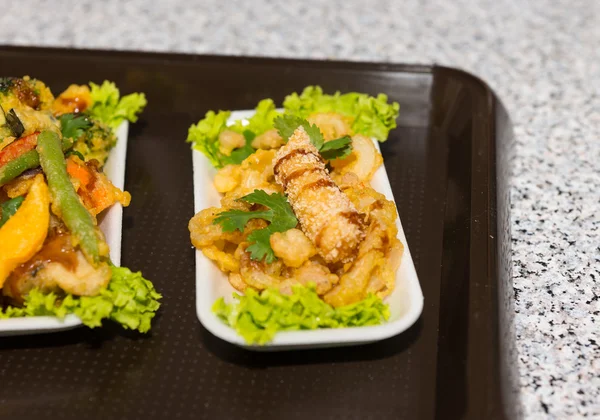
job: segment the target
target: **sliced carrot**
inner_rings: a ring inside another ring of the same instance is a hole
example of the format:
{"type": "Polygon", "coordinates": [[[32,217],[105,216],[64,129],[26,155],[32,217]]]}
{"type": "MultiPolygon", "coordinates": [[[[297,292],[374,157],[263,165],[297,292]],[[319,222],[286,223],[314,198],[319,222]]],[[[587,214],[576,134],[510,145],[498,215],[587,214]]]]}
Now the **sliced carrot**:
{"type": "Polygon", "coordinates": [[[91,192],[93,199],[96,214],[98,214],[107,208],[111,206],[114,202],[114,194],[112,194],[107,185],[103,183],[97,183],[94,188],[91,192]]]}
{"type": "Polygon", "coordinates": [[[117,202],[119,202],[124,206],[128,206],[131,198],[129,193],[122,191],[114,186],[103,173],[100,172],[94,164],[84,162],[76,157],[72,156],[67,159],[67,171],[77,189],[77,193],[81,199],[84,205],[94,217],[117,202]]]}
{"type": "Polygon", "coordinates": [[[75,178],[80,182],[81,186],[86,186],[92,181],[92,176],[88,168],[84,164],[80,164],[70,157],[67,161],[67,172],[71,177],[75,178]]]}
{"type": "Polygon", "coordinates": [[[21,138],[13,142],[5,148],[0,151],[0,167],[27,152],[31,151],[36,147],[37,143],[37,139],[39,132],[37,132],[21,138]]]}

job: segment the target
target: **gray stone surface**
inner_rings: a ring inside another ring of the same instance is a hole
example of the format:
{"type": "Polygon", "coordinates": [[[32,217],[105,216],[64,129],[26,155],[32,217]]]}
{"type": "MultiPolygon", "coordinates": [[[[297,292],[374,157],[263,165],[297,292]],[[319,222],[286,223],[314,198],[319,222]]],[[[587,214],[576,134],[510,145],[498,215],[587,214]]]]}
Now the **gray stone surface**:
{"type": "Polygon", "coordinates": [[[515,125],[518,144],[514,168],[512,223],[519,362],[523,400],[528,419],[600,418],[600,284],[600,1],[594,0],[519,1],[515,0],[489,1],[352,1],[172,1],[11,1],[3,0],[0,18],[0,43],[7,44],[296,57],[328,58],[449,65],[465,69],[488,81],[507,105],[515,125]]]}

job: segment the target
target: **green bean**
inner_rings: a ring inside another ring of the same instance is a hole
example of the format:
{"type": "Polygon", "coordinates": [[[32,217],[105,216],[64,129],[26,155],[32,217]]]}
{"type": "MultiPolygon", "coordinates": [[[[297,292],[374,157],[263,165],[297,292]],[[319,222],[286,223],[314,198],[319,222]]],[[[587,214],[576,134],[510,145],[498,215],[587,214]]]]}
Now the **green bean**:
{"type": "Polygon", "coordinates": [[[0,228],[14,215],[24,200],[24,196],[19,196],[14,198],[0,204],[0,228]]]}
{"type": "MultiPolygon", "coordinates": [[[[37,150],[32,150],[25,153],[8,162],[0,168],[0,186],[1,186],[13,180],[27,170],[35,168],[39,166],[39,156],[37,150]]],[[[63,139],[62,144],[62,150],[64,151],[72,147],[73,143],[70,139],[63,139]]]]}
{"type": "Polygon", "coordinates": [[[28,169],[32,169],[39,166],[39,155],[34,149],[8,162],[0,168],[0,187],[19,176],[28,169]]]}
{"type": "Polygon", "coordinates": [[[98,237],[96,233],[94,222],[90,214],[81,202],[71,182],[66,170],[66,164],[59,137],[56,133],[49,131],[42,131],[38,137],[37,149],[41,166],[46,176],[53,205],[57,206],[62,220],[73,235],[78,241],[80,247],[87,259],[94,264],[99,261],[99,250],[98,237]]]}

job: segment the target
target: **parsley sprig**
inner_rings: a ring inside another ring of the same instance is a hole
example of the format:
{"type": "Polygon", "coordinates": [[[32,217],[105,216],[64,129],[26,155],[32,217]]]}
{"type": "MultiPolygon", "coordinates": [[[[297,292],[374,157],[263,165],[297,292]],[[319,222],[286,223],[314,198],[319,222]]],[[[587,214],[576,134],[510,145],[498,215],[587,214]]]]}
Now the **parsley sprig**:
{"type": "Polygon", "coordinates": [[[266,263],[273,263],[276,259],[275,255],[270,243],[270,236],[276,232],[284,232],[297,226],[298,222],[289,203],[284,195],[279,193],[268,194],[262,190],[255,190],[255,191],[239,199],[251,204],[259,204],[268,208],[265,210],[249,211],[233,210],[222,212],[214,219],[213,224],[220,224],[224,232],[232,232],[236,230],[243,232],[245,226],[252,219],[262,219],[271,223],[265,228],[252,231],[247,239],[251,243],[246,250],[251,253],[251,259],[261,261],[264,259],[266,263]]]}
{"type": "Polygon", "coordinates": [[[80,114],[67,113],[60,116],[59,119],[60,120],[62,136],[65,138],[70,138],[76,140],[83,134],[86,129],[92,126],[92,123],[87,116],[80,114]]]}
{"type": "Polygon", "coordinates": [[[301,125],[307,133],[312,143],[317,149],[325,160],[330,160],[343,158],[349,155],[352,151],[351,138],[347,136],[325,142],[322,134],[317,125],[311,124],[305,119],[292,115],[285,115],[274,118],[274,126],[277,130],[280,136],[286,141],[290,138],[296,129],[301,125]]]}

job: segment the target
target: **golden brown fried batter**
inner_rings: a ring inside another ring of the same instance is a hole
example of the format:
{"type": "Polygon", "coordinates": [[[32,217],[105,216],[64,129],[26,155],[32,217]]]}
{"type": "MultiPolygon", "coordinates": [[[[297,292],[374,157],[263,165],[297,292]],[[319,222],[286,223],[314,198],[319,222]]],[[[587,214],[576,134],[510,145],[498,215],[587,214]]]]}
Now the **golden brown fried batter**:
{"type": "Polygon", "coordinates": [[[299,127],[290,138],[287,144],[280,148],[275,158],[274,171],[276,181],[282,186],[306,236],[313,242],[319,253],[327,263],[350,262],[355,257],[358,246],[365,236],[363,219],[349,199],[332,180],[325,168],[325,164],[314,145],[311,144],[309,137],[304,128],[299,127]]]}
{"type": "MultiPolygon", "coordinates": [[[[397,238],[397,214],[395,204],[370,186],[371,177],[383,162],[371,140],[359,135],[353,135],[353,152],[348,158],[332,161],[333,172],[328,173],[323,161],[304,130],[300,127],[287,144],[279,147],[280,137],[272,130],[260,139],[260,148],[239,165],[230,165],[219,170],[214,180],[215,188],[223,194],[219,208],[205,209],[194,216],[189,225],[192,242],[228,276],[229,282],[240,293],[249,287],[260,291],[270,286],[289,294],[292,285],[314,283],[319,296],[332,305],[338,307],[362,300],[371,292],[382,298],[394,291],[396,274],[403,252],[403,245],[397,238]],[[269,223],[261,219],[252,219],[245,227],[244,232],[223,232],[220,225],[214,225],[213,220],[219,212],[235,209],[249,211],[253,206],[237,199],[259,188],[267,192],[285,192],[300,223],[298,228],[271,235],[270,244],[278,260],[270,264],[251,260],[246,250],[248,236],[252,231],[266,227],[269,223]]],[[[341,118],[333,118],[329,115],[317,115],[313,120],[328,137],[334,138],[347,131],[341,118]]]]}

